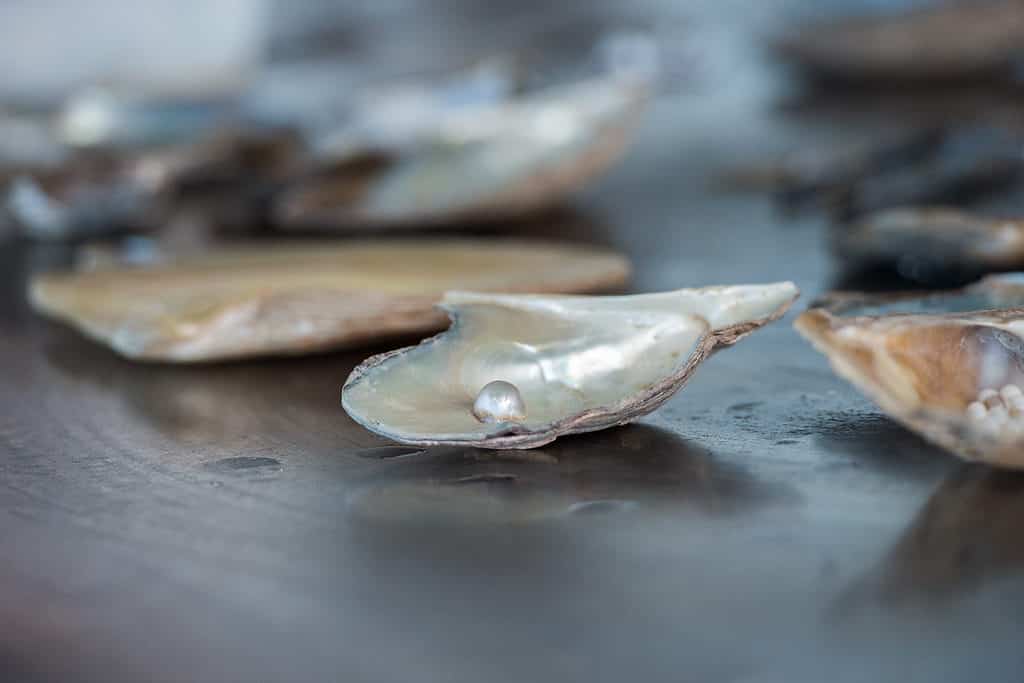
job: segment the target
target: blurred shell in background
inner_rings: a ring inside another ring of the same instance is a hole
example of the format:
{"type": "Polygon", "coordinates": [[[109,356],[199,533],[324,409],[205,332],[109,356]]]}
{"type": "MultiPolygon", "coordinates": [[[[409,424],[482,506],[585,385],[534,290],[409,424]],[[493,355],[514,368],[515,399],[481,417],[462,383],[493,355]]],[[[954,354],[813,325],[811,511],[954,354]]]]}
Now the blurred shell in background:
{"type": "Polygon", "coordinates": [[[166,229],[200,190],[208,230],[259,231],[264,229],[350,231],[468,225],[523,216],[562,201],[617,160],[625,148],[658,72],[654,45],[644,34],[617,34],[595,42],[590,55],[554,81],[537,84],[524,57],[492,57],[448,76],[349,89],[346,107],[330,108],[336,94],[308,101],[308,111],[280,109],[260,82],[234,84],[237,88],[165,92],[129,85],[86,87],[71,94],[54,116],[37,122],[48,127],[53,150],[19,148],[0,160],[7,228],[36,239],[65,239],[127,230],[148,231],[166,229]],[[106,160],[104,175],[95,173],[95,157],[106,160]],[[38,156],[31,165],[24,162],[27,151],[38,156]]]}
{"type": "MultiPolygon", "coordinates": [[[[610,165],[622,154],[646,96],[645,85],[609,77],[560,87],[504,103],[450,112],[426,138],[398,148],[363,149],[361,154],[344,150],[340,161],[293,184],[275,199],[274,221],[284,228],[327,229],[377,229],[393,227],[419,227],[513,217],[543,209],[563,199],[610,165]]],[[[352,141],[346,150],[359,148],[352,141]]]]}
{"type": "Polygon", "coordinates": [[[845,229],[835,231],[835,248],[848,265],[854,261],[867,266],[890,265],[906,277],[917,279],[942,273],[979,273],[1024,267],[1024,221],[1018,218],[988,216],[946,207],[920,207],[886,210],[870,214],[845,229]]]}

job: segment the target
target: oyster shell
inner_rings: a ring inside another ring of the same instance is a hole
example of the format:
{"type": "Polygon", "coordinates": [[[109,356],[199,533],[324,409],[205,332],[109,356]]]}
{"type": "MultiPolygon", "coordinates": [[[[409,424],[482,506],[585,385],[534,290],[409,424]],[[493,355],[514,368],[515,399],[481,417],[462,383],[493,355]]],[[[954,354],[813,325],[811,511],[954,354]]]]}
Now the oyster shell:
{"type": "Polygon", "coordinates": [[[869,215],[845,229],[836,231],[835,248],[847,262],[853,260],[865,265],[895,265],[900,272],[907,274],[937,271],[1007,269],[1024,265],[1024,220],[981,215],[949,207],[916,207],[884,210],[869,215]]]}
{"type": "Polygon", "coordinates": [[[422,241],[405,240],[385,242],[349,242],[339,244],[237,246],[164,261],[147,268],[111,266],[88,271],[38,276],[31,283],[30,298],[36,310],[70,323],[84,333],[130,358],[176,362],[193,362],[272,354],[295,354],[351,346],[388,335],[442,329],[445,317],[432,308],[443,292],[455,286],[494,291],[571,292],[593,291],[622,286],[629,273],[627,260],[603,249],[547,242],[446,240],[422,241]]]}
{"type": "Polygon", "coordinates": [[[431,142],[400,150],[366,150],[339,163],[330,163],[284,190],[274,202],[274,221],[284,229],[375,229],[506,218],[535,211],[556,202],[610,165],[623,152],[631,129],[645,99],[646,89],[636,83],[608,78],[553,90],[507,104],[452,117],[431,142]]]}
{"type": "Polygon", "coordinates": [[[887,414],[919,434],[966,459],[1012,468],[1024,468],[1024,400],[1020,393],[1024,383],[1024,282],[1019,275],[993,277],[964,290],[923,297],[906,295],[891,297],[836,294],[798,317],[794,327],[829,359],[834,370],[877,403],[887,414]]]}
{"type": "Polygon", "coordinates": [[[943,2],[901,14],[881,14],[808,25],[777,42],[776,47],[780,54],[816,75],[851,80],[936,80],[993,75],[1008,71],[1021,56],[1024,43],[1024,5],[1018,0],[981,0],[977,1],[943,2]]]}
{"type": "Polygon", "coordinates": [[[656,409],[687,381],[699,363],[719,347],[732,344],[763,325],[781,316],[799,293],[791,282],[766,285],[715,287],[630,296],[596,297],[525,296],[448,292],[441,304],[454,321],[448,332],[411,347],[372,357],[355,369],[344,384],[341,403],[350,416],[365,427],[395,441],[416,445],[458,444],[501,449],[538,447],[564,434],[592,431],[626,423],[656,409]],[[482,398],[491,407],[509,406],[506,417],[476,410],[482,398]],[[509,393],[481,397],[497,384],[513,387],[521,400],[509,393]]]}

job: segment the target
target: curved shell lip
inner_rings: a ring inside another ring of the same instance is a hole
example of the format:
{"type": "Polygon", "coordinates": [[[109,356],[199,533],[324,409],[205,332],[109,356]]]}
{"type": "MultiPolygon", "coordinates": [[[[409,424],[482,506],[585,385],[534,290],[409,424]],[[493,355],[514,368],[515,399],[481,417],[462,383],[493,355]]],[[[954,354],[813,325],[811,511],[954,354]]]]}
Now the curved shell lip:
{"type": "MultiPolygon", "coordinates": [[[[799,291],[792,282],[778,283],[790,287],[789,297],[766,316],[714,330],[708,322],[686,362],[675,368],[671,374],[642,391],[627,395],[613,404],[589,409],[560,419],[537,428],[529,428],[513,422],[502,423],[499,430],[482,439],[466,438],[414,439],[384,429],[379,423],[363,417],[347,403],[348,390],[362,381],[371,372],[388,361],[422,345],[433,344],[459,329],[459,317],[454,303],[502,300],[502,295],[452,291],[447,293],[437,307],[447,312],[452,322],[448,329],[415,345],[394,350],[370,357],[353,370],[342,387],[342,407],[351,418],[365,428],[398,443],[422,447],[445,446],[469,446],[496,449],[528,449],[545,445],[562,436],[593,431],[626,424],[656,409],[684,385],[698,365],[720,347],[730,346],[757,329],[782,317],[799,296],[799,291]]],[[[585,299],[590,297],[569,295],[560,299],[585,299]]]]}

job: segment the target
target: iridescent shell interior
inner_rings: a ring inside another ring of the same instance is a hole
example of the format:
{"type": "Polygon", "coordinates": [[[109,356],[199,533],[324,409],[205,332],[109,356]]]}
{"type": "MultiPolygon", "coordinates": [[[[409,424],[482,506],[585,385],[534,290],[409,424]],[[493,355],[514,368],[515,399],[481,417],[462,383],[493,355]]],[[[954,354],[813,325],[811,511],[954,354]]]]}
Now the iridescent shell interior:
{"type": "Polygon", "coordinates": [[[449,331],[416,346],[372,358],[351,373],[343,391],[343,404],[349,415],[366,427],[396,441],[421,445],[448,443],[508,448],[540,446],[565,433],[587,431],[625,423],[656,408],[684,384],[695,367],[718,346],[730,344],[783,313],[798,293],[792,282],[759,286],[714,287],[632,296],[606,297],[520,296],[449,292],[441,304],[455,321],[449,331]],[[473,413],[483,388],[497,381],[509,383],[517,389],[526,412],[506,421],[484,420],[473,413]]]}

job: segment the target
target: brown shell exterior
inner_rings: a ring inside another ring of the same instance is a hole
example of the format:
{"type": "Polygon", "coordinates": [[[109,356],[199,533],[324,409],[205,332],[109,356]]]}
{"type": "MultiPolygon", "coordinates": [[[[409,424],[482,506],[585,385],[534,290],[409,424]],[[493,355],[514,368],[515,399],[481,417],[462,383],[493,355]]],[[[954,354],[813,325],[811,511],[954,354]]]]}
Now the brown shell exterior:
{"type": "MultiPolygon", "coordinates": [[[[946,367],[951,363],[969,363],[971,348],[963,349],[965,335],[949,328],[962,327],[968,317],[976,320],[980,317],[997,325],[1024,318],[1024,307],[971,314],[960,313],[940,315],[900,314],[843,318],[823,308],[813,308],[798,316],[793,326],[828,358],[834,371],[875,402],[888,415],[905,426],[966,460],[979,461],[1003,467],[1024,468],[1024,444],[1016,441],[1001,441],[986,437],[969,428],[965,418],[958,417],[965,401],[972,400],[977,388],[964,382],[946,367]],[[892,375],[883,376],[874,360],[881,350],[893,356],[912,379],[912,389],[906,392],[896,391],[892,375]],[[885,339],[883,348],[878,347],[878,336],[854,338],[858,335],[841,334],[844,330],[863,329],[880,321],[894,323],[894,333],[885,339]],[[922,395],[947,397],[948,401],[938,400],[926,405],[914,397],[922,395]],[[928,327],[921,326],[921,335],[914,336],[913,321],[930,322],[928,327]],[[929,351],[923,354],[920,349],[928,347],[929,351]]],[[[849,303],[850,298],[832,297],[833,304],[837,301],[849,303]]]]}

